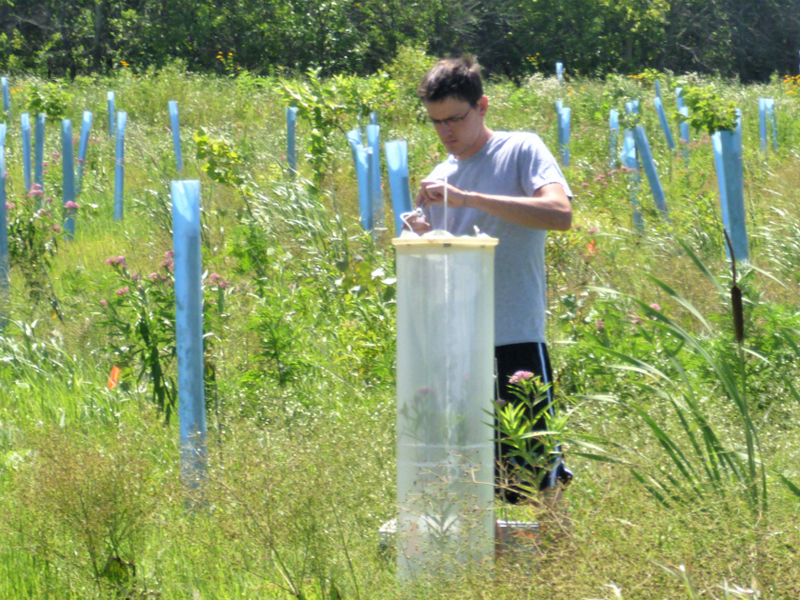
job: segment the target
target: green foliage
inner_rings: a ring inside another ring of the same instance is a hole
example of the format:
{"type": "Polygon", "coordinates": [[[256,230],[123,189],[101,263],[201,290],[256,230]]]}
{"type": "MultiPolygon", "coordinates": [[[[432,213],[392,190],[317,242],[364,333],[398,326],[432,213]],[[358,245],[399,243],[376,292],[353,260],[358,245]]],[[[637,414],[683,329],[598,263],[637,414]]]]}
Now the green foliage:
{"type": "Polygon", "coordinates": [[[348,110],[343,98],[339,95],[335,79],[326,81],[322,79],[320,69],[308,71],[304,80],[298,83],[284,82],[283,87],[284,96],[287,103],[298,108],[297,115],[299,119],[307,121],[310,126],[306,147],[306,159],[313,171],[313,183],[319,188],[325,178],[333,158],[333,139],[336,132],[345,133],[343,119],[348,110]]]}
{"type": "Polygon", "coordinates": [[[8,218],[9,265],[20,272],[23,276],[30,299],[35,303],[46,298],[60,317],[57,299],[52,287],[49,276],[52,260],[58,250],[58,236],[61,231],[60,221],[53,214],[52,198],[42,199],[44,194],[39,184],[34,184],[29,192],[21,197],[16,203],[12,202],[7,204],[8,218]]]}
{"type": "Polygon", "coordinates": [[[200,169],[207,174],[211,180],[221,184],[240,188],[245,183],[245,179],[240,170],[244,160],[243,156],[235,149],[231,143],[223,138],[210,138],[206,131],[201,127],[194,133],[194,140],[197,146],[196,155],[198,159],[205,159],[206,163],[200,169]]]}
{"type": "MultiPolygon", "coordinates": [[[[690,111],[689,124],[697,131],[704,130],[711,134],[721,130],[735,130],[737,121],[735,101],[724,101],[713,87],[709,86],[704,87],[688,85],[682,88],[681,95],[690,111]]],[[[685,119],[682,115],[678,114],[678,119],[685,119]]]]}
{"type": "Polygon", "coordinates": [[[47,120],[53,122],[59,122],[66,117],[67,107],[71,99],[59,81],[42,83],[35,82],[28,89],[27,94],[28,98],[27,103],[27,109],[32,115],[47,114],[47,120]]]}
{"type": "Polygon", "coordinates": [[[107,258],[106,262],[115,272],[120,286],[111,297],[110,301],[102,299],[103,318],[100,323],[112,335],[111,348],[115,358],[115,365],[122,370],[123,381],[132,373],[136,374],[137,381],[149,380],[152,387],[152,402],[164,415],[165,422],[169,423],[172,414],[176,409],[177,387],[169,368],[176,356],[175,319],[175,305],[172,251],[166,253],[161,269],[145,278],[130,272],[123,256],[107,258]]]}

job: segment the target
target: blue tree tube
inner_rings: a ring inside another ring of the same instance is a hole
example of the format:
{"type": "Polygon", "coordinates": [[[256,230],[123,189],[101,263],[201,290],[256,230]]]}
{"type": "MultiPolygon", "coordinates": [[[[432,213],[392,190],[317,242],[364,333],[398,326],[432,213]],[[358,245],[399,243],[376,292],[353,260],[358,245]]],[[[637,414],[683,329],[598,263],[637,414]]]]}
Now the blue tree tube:
{"type": "Polygon", "coordinates": [[[682,87],[678,87],[675,89],[677,104],[679,110],[685,106],[685,102],[682,95],[682,87]]]}
{"type": "Polygon", "coordinates": [[[680,124],[680,135],[683,146],[683,155],[685,160],[688,160],[688,145],[690,141],[690,126],[688,121],[689,115],[689,111],[688,107],[684,106],[679,108],[679,112],[684,118],[680,124]]]}
{"type": "Polygon", "coordinates": [[[87,154],[89,136],[91,129],[93,114],[89,111],[84,111],[82,121],[82,125],[79,145],[78,158],[78,187],[80,190],[83,174],[85,161],[87,154]]]}
{"type": "Polygon", "coordinates": [[[662,102],[659,96],[654,98],[654,102],[662,129],[666,140],[670,150],[675,150],[675,144],[662,102]]]}
{"type": "Polygon", "coordinates": [[[75,222],[74,218],[75,212],[75,192],[74,153],[71,121],[65,118],[62,122],[62,165],[63,185],[62,194],[65,218],[64,222],[65,236],[68,239],[74,238],[75,230],[75,222]]]}
{"type": "Polygon", "coordinates": [[[563,100],[556,100],[555,105],[555,107],[557,115],[562,111],[563,107],[563,100]]]}
{"type": "Polygon", "coordinates": [[[7,128],[5,124],[0,123],[0,331],[4,330],[7,320],[8,289],[9,287],[9,255],[7,221],[6,196],[6,174],[5,151],[5,141],[7,128]]]}
{"type": "Polygon", "coordinates": [[[370,161],[370,190],[374,215],[373,220],[376,227],[381,228],[384,226],[382,197],[381,180],[380,157],[380,126],[373,124],[367,125],[367,138],[368,146],[371,150],[370,161]]]}
{"type": "Polygon", "coordinates": [[[561,83],[563,79],[563,63],[561,62],[556,62],[556,72],[557,78],[559,83],[561,83]]]}
{"type": "Polygon", "coordinates": [[[369,113],[369,124],[374,125],[378,125],[378,115],[377,111],[373,111],[369,113]]]}
{"type": "Polygon", "coordinates": [[[742,114],[740,108],[736,108],[735,111],[737,121],[736,122],[736,127],[734,131],[734,139],[738,147],[738,155],[741,161],[742,153],[742,114]]]}
{"type": "MultiPolygon", "coordinates": [[[[723,226],[726,230],[730,232],[730,225],[725,174],[725,164],[723,158],[722,142],[720,132],[715,132],[711,137],[715,163],[715,168],[718,180],[718,186],[720,197],[720,203],[723,226]]],[[[726,244],[726,254],[729,258],[729,251],[726,244]]]]}
{"type": "Polygon", "coordinates": [[[661,91],[661,87],[660,82],[659,80],[655,80],[654,82],[656,97],[660,102],[662,100],[661,91]]]}
{"type": "Polygon", "coordinates": [[[296,107],[289,107],[286,109],[287,129],[287,161],[291,175],[297,173],[296,148],[296,131],[297,109],[296,107]]]}
{"type": "Polygon", "coordinates": [[[31,132],[30,117],[28,113],[23,113],[21,116],[21,126],[22,142],[23,160],[24,182],[26,193],[30,191],[32,185],[31,174],[31,132]]]}
{"type": "Polygon", "coordinates": [[[618,143],[619,125],[619,114],[617,110],[611,108],[609,115],[609,169],[615,169],[617,162],[618,143]]]}
{"type": "Polygon", "coordinates": [[[777,115],[774,103],[774,99],[765,99],[767,118],[768,118],[772,136],[773,144],[773,150],[777,153],[778,145],[778,136],[777,115]]]}
{"type": "Polygon", "coordinates": [[[45,132],[46,114],[39,113],[36,118],[34,135],[35,141],[34,168],[34,184],[38,184],[43,190],[43,168],[44,148],[45,132]]]}
{"type": "Polygon", "coordinates": [[[196,180],[171,182],[173,227],[176,350],[178,366],[178,385],[181,459],[181,476],[184,486],[191,489],[199,487],[205,477],[207,457],[206,438],[206,415],[204,381],[204,360],[202,294],[202,275],[200,201],[200,182],[196,180]]]}
{"type": "Polygon", "coordinates": [[[2,86],[2,90],[4,110],[10,120],[11,115],[11,111],[10,96],[7,78],[3,76],[0,80],[2,86]]]}
{"type": "Polygon", "coordinates": [[[354,129],[347,132],[346,136],[352,152],[353,160],[355,166],[357,163],[357,149],[363,147],[363,143],[361,133],[359,129],[354,129]]]}
{"type": "Polygon", "coordinates": [[[175,153],[177,171],[180,173],[183,168],[183,163],[181,147],[178,106],[177,101],[168,101],[168,107],[173,138],[174,153],[175,153]]]}
{"type": "Polygon", "coordinates": [[[371,188],[369,178],[370,156],[370,149],[362,146],[355,147],[356,160],[355,164],[358,184],[359,198],[360,217],[362,228],[366,231],[372,232],[374,227],[372,203],[371,200],[371,188]]]}
{"type": "Polygon", "coordinates": [[[746,220],[743,187],[743,176],[741,150],[734,131],[724,130],[716,133],[712,136],[720,188],[721,201],[724,192],[726,202],[722,205],[723,219],[723,224],[730,236],[736,261],[749,261],[749,247],[746,228],[746,220]],[[720,164],[723,169],[720,173],[720,164]]]}
{"type": "Polygon", "coordinates": [[[634,135],[630,129],[624,129],[623,147],[620,157],[623,166],[629,170],[630,201],[633,212],[633,220],[636,230],[640,233],[644,233],[644,223],[638,199],[638,194],[641,181],[639,171],[639,163],[637,158],[634,135]]]}
{"type": "Polygon", "coordinates": [[[385,147],[386,158],[393,210],[397,237],[401,233],[403,225],[401,214],[412,211],[412,204],[409,183],[408,148],[406,140],[386,142],[385,147]]]}
{"type": "Polygon", "coordinates": [[[759,123],[760,145],[761,150],[766,158],[767,153],[767,126],[766,103],[766,98],[759,98],[759,123]]]}
{"type": "Polygon", "coordinates": [[[115,133],[115,94],[112,90],[107,93],[107,106],[109,130],[109,136],[113,137],[115,133]]]}
{"type": "Polygon", "coordinates": [[[565,168],[569,166],[570,155],[570,151],[569,147],[570,143],[570,129],[571,109],[568,107],[564,107],[559,113],[559,145],[562,156],[562,164],[565,168]]]}
{"type": "Polygon", "coordinates": [[[625,107],[626,113],[630,115],[639,114],[639,99],[626,102],[625,107]]]}
{"type": "Polygon", "coordinates": [[[633,130],[637,150],[641,159],[643,168],[648,179],[655,203],[663,218],[668,216],[668,214],[665,196],[658,174],[646,134],[643,126],[636,126],[633,130]]]}
{"type": "Polygon", "coordinates": [[[114,220],[118,221],[122,219],[124,215],[123,196],[124,198],[124,145],[127,116],[126,112],[120,111],[117,115],[116,138],[115,184],[114,191],[114,220]]]}

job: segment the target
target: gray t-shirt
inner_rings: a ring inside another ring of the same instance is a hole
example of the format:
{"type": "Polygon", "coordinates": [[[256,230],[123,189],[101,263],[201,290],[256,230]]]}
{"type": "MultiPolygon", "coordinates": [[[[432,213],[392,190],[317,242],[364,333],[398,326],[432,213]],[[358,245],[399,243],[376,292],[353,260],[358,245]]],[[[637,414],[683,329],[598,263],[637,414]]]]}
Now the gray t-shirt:
{"type": "MultiPolygon", "coordinates": [[[[482,232],[499,239],[495,255],[495,346],[527,342],[545,342],[546,278],[544,259],[546,231],[519,226],[474,208],[448,208],[448,224],[444,227],[444,209],[440,206],[431,206],[427,212],[428,219],[434,229],[445,229],[455,235],[474,235],[476,226],[482,232]]],[[[451,155],[431,172],[428,178],[443,179],[447,176],[449,183],[462,190],[495,195],[531,197],[538,188],[551,183],[560,183],[570,199],[572,194],[552,154],[537,135],[524,132],[495,132],[486,144],[476,155],[464,160],[458,160],[451,155]]]]}

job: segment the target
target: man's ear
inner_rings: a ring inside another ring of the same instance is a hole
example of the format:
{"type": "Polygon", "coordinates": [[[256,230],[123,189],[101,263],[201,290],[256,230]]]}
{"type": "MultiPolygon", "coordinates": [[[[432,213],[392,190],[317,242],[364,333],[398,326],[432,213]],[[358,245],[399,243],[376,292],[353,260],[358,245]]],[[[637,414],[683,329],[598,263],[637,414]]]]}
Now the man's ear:
{"type": "Polygon", "coordinates": [[[477,108],[481,117],[485,116],[488,109],[489,103],[488,97],[484,95],[478,100],[477,104],[477,108]]]}

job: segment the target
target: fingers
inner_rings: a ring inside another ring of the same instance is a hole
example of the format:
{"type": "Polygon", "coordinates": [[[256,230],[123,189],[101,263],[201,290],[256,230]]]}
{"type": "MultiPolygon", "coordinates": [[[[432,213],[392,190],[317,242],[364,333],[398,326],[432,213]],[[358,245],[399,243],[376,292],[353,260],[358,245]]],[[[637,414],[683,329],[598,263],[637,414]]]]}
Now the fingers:
{"type": "Polygon", "coordinates": [[[415,233],[421,235],[426,232],[431,230],[431,225],[426,221],[424,216],[420,217],[412,216],[404,221],[403,229],[409,229],[415,233]]]}
{"type": "MultiPolygon", "coordinates": [[[[419,207],[426,208],[430,205],[443,205],[445,198],[445,184],[443,180],[423,180],[420,185],[416,201],[419,207]]],[[[448,183],[447,188],[448,202],[453,206],[457,207],[464,206],[463,192],[448,183]]]]}

